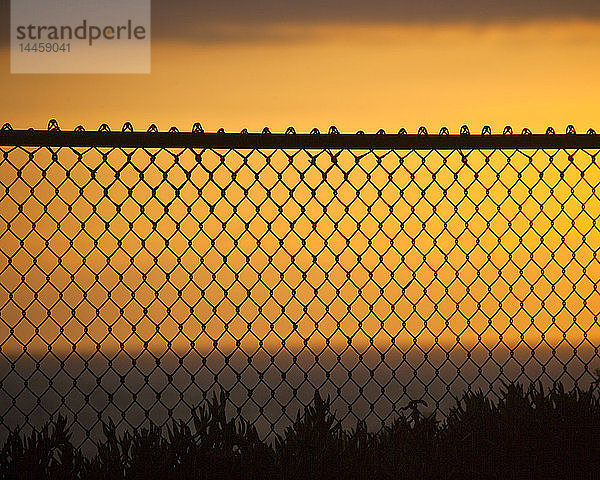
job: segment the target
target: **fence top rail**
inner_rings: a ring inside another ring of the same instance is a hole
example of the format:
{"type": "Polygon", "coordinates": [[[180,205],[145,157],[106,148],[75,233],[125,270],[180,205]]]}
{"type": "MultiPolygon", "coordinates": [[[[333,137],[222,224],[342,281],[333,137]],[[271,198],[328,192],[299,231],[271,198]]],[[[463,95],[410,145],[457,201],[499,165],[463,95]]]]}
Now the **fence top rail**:
{"type": "Polygon", "coordinates": [[[177,148],[246,149],[336,149],[359,150],[446,150],[469,149],[484,150],[507,149],[600,149],[600,136],[590,129],[586,134],[577,134],[571,126],[565,134],[557,134],[550,128],[543,134],[534,134],[526,129],[520,134],[514,134],[508,126],[502,134],[494,134],[488,129],[479,134],[470,134],[464,126],[459,134],[449,134],[446,128],[436,134],[430,134],[422,127],[417,134],[409,134],[402,130],[394,135],[381,131],[369,134],[362,132],[351,134],[340,133],[333,127],[325,134],[315,129],[310,133],[297,133],[291,128],[284,133],[272,133],[266,129],[259,133],[227,133],[222,130],[210,133],[195,126],[192,132],[182,132],[173,128],[167,132],[160,132],[153,126],[147,132],[135,131],[126,124],[121,131],[111,131],[104,125],[97,131],[86,131],[79,127],[73,131],[62,131],[51,124],[48,130],[14,130],[7,124],[0,130],[0,146],[39,147],[177,148]]]}

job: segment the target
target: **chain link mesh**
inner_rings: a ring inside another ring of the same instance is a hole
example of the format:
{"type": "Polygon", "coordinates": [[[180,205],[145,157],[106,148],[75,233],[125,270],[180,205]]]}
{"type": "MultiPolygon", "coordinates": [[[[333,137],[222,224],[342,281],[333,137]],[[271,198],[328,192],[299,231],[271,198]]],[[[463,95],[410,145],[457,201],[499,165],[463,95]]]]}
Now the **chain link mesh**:
{"type": "Polygon", "coordinates": [[[190,409],[221,388],[227,392],[231,413],[255,421],[262,434],[269,438],[293,420],[298,409],[311,401],[315,389],[331,394],[338,418],[349,423],[363,418],[374,429],[388,422],[411,399],[422,399],[441,418],[464,390],[480,388],[494,396],[503,381],[589,383],[598,364],[600,247],[597,150],[390,150],[150,148],[26,147],[3,147],[0,167],[0,424],[4,435],[17,425],[35,426],[66,412],[79,443],[92,445],[103,421],[111,417],[122,427],[136,428],[149,419],[162,426],[172,418],[190,419],[190,409]]]}

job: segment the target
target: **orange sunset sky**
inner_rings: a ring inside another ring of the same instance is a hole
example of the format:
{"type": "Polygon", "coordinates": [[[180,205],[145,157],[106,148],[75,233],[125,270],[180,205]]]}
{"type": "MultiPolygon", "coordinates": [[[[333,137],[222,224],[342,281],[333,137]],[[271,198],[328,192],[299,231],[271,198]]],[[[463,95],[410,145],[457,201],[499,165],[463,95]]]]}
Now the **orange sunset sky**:
{"type": "Polygon", "coordinates": [[[489,124],[496,132],[510,123],[518,132],[524,127],[543,132],[549,124],[561,132],[571,122],[580,131],[596,126],[600,99],[597,84],[600,49],[600,6],[593,0],[539,2],[531,0],[505,2],[464,0],[459,2],[357,1],[294,2],[264,1],[154,1],[152,12],[152,62],[150,75],[11,75],[8,46],[8,0],[0,3],[0,32],[0,120],[16,127],[44,128],[50,118],[56,118],[65,130],[81,124],[92,130],[105,121],[115,129],[130,120],[136,129],[146,129],[152,122],[166,130],[172,125],[188,130],[197,120],[210,132],[222,127],[229,131],[261,130],[265,125],[278,132],[293,124],[298,132],[335,125],[342,131],[415,129],[424,124],[432,132],[446,125],[454,132],[464,123],[476,131],[489,124]]]}
{"type": "MultiPolygon", "coordinates": [[[[260,2],[153,2],[151,75],[11,75],[7,35],[0,42],[0,120],[18,128],[46,128],[49,118],[56,118],[64,131],[81,124],[91,130],[106,122],[117,131],[126,120],[143,131],[153,122],[163,131],[174,125],[186,131],[198,120],[207,131],[261,130],[265,125],[276,133],[291,125],[301,132],[336,125],[341,132],[407,129],[414,133],[421,124],[432,133],[447,125],[454,134],[465,123],[476,133],[486,124],[499,133],[506,124],[542,133],[549,125],[562,132],[569,123],[579,132],[599,127],[600,3],[594,1],[538,2],[530,0],[441,2],[376,1],[282,2],[271,0],[260,2]]],[[[583,169],[590,182],[570,191],[567,184],[559,184],[551,196],[541,184],[530,195],[524,188],[507,194],[506,187],[496,184],[486,201],[502,203],[503,214],[511,218],[520,202],[526,207],[509,233],[503,219],[496,216],[495,203],[469,226],[483,235],[486,219],[492,222],[482,246],[470,259],[477,264],[489,263],[482,280],[497,277],[507,251],[523,260],[527,247],[540,251],[535,261],[552,263],[545,274],[558,282],[561,267],[569,264],[571,251],[564,248],[550,261],[550,250],[559,247],[558,235],[567,235],[567,243],[588,267],[568,308],[581,313],[579,322],[597,339],[598,275],[598,194],[593,188],[597,166],[586,152],[577,155],[577,165],[571,165],[563,151],[552,164],[546,152],[535,156],[536,168],[548,170],[549,182],[566,179],[576,184],[583,169]],[[559,217],[550,231],[542,217],[530,224],[544,201],[559,217]],[[558,213],[562,197],[569,197],[566,212],[558,213]],[[495,250],[497,239],[507,250],[495,250]],[[519,234],[524,237],[524,246],[518,247],[519,234]]],[[[409,315],[414,301],[427,317],[437,304],[442,313],[429,324],[434,331],[444,332],[444,319],[452,318],[457,301],[461,302],[463,325],[475,306],[475,300],[464,297],[464,284],[444,295],[444,287],[452,284],[457,268],[464,278],[476,275],[457,251],[445,264],[440,252],[451,250],[454,238],[446,235],[427,261],[440,267],[442,278],[427,291],[431,298],[422,301],[423,288],[413,283],[402,300],[399,286],[386,287],[387,303],[380,301],[380,317],[389,314],[390,302],[399,301],[399,312],[409,315]]],[[[553,292],[530,262],[511,298],[505,284],[496,284],[494,294],[505,299],[504,310],[513,312],[523,330],[535,316],[541,328],[548,328],[554,313],[561,329],[570,326],[574,315],[560,307],[560,299],[570,295],[574,280],[583,276],[582,264],[570,264],[566,279],[553,292]],[[540,297],[518,297],[534,282],[540,297]],[[545,294],[550,296],[548,311],[537,314],[545,294]],[[517,307],[524,300],[527,315],[517,307]]],[[[349,204],[351,212],[340,224],[340,236],[353,237],[353,246],[366,242],[356,231],[370,231],[378,220],[392,236],[400,228],[382,205],[374,207],[373,222],[365,221],[355,190],[365,181],[357,172],[349,191],[329,213],[335,217],[349,204]]],[[[409,252],[411,238],[423,230],[420,221],[413,225],[406,212],[418,202],[417,215],[430,216],[429,206],[420,201],[419,189],[431,183],[430,175],[421,170],[405,200],[396,205],[396,214],[409,223],[396,244],[409,252]]],[[[474,213],[461,187],[452,193],[445,208],[449,229],[465,229],[464,220],[474,213]],[[461,203],[461,210],[453,218],[452,203],[461,203]]],[[[19,288],[20,272],[6,270],[1,281],[19,291],[16,302],[4,314],[16,324],[21,315],[18,303],[28,304],[32,291],[19,288]]],[[[121,267],[127,271],[128,260],[140,247],[117,219],[110,224],[114,238],[124,238],[121,267]]],[[[355,306],[360,311],[340,327],[329,317],[320,325],[321,332],[354,332],[358,317],[367,316],[369,306],[361,300],[355,306]]],[[[406,258],[424,285],[432,282],[432,273],[414,251],[406,258]]],[[[193,245],[197,252],[188,254],[190,266],[220,232],[218,223],[193,245]]],[[[147,156],[137,155],[141,168],[150,168],[159,179],[173,159],[163,151],[156,166],[149,167],[147,156]]],[[[38,225],[39,240],[30,237],[26,249],[35,253],[56,228],[56,224],[38,225]]],[[[422,160],[413,153],[393,179],[400,184],[418,168],[422,160]]],[[[102,265],[113,241],[106,238],[88,264],[92,273],[102,265]]],[[[281,312],[271,304],[255,331],[266,333],[281,312]]],[[[320,294],[336,303],[342,316],[347,306],[340,301],[357,295],[350,287],[334,300],[333,289],[320,294]]],[[[456,152],[437,181],[452,183],[451,168],[461,169],[461,159],[456,152]]],[[[223,349],[234,348],[234,339],[245,334],[246,323],[238,318],[223,349]]],[[[372,155],[363,160],[382,175],[399,160],[390,155],[378,168],[372,155]]],[[[4,256],[16,255],[19,233],[4,236],[4,256]]],[[[477,320],[482,330],[499,306],[490,300],[477,320]]],[[[164,305],[154,305],[143,331],[152,332],[152,318],[165,318],[164,305]]],[[[371,330],[376,333],[380,322],[371,319],[357,339],[367,344],[371,330]]],[[[310,225],[299,222],[289,243],[310,235],[310,225]]],[[[106,325],[98,324],[98,333],[81,342],[90,348],[106,335],[106,325]]],[[[121,286],[140,286],[140,273],[130,269],[121,286]]],[[[373,255],[386,251],[388,239],[379,234],[373,245],[373,255]]],[[[8,30],[8,2],[0,1],[3,33],[8,30]]],[[[152,258],[143,253],[136,258],[141,270],[151,270],[152,258]]],[[[16,182],[10,195],[25,199],[29,188],[16,182]]],[[[412,340],[395,322],[388,329],[409,344],[412,340]]],[[[177,321],[164,322],[164,335],[177,335],[177,321]]],[[[194,204],[194,220],[206,217],[206,204],[194,204]]],[[[320,252],[319,240],[312,236],[304,253],[320,252]]],[[[31,226],[23,217],[11,226],[24,234],[31,226]]],[[[14,264],[25,270],[31,259],[22,251],[14,264]]],[[[227,249],[227,239],[216,248],[213,268],[219,268],[221,249],[227,249]]],[[[441,168],[442,157],[436,154],[426,160],[430,168],[441,168]]],[[[241,238],[244,224],[228,223],[230,233],[241,238]]],[[[100,239],[104,227],[88,224],[87,233],[100,239]]],[[[111,205],[99,205],[98,217],[112,218],[111,205]]],[[[253,252],[253,239],[241,239],[240,252],[253,252]]],[[[493,183],[495,170],[483,171],[480,184],[493,183]]],[[[203,192],[205,202],[218,202],[219,190],[203,192]]],[[[392,251],[382,264],[402,270],[392,251]]],[[[491,164],[501,170],[507,158],[499,151],[491,164]]],[[[21,322],[20,338],[30,338],[33,326],[21,322]]],[[[512,163],[526,169],[528,158],[519,152],[512,163]]],[[[1,207],[6,216],[18,207],[7,198],[1,207]]],[[[375,193],[368,188],[360,193],[362,200],[376,202],[375,193]]],[[[473,288],[477,297],[488,299],[484,282],[473,288]]],[[[89,205],[75,206],[75,217],[86,218],[89,205]]],[[[162,274],[156,269],[147,283],[161,286],[162,274]]],[[[412,317],[408,329],[417,334],[422,317],[412,317]]],[[[150,237],[148,249],[160,251],[162,239],[150,237]]],[[[478,151],[471,156],[473,164],[484,168],[484,157],[478,151]]],[[[469,331],[461,339],[466,344],[483,341],[469,331]]],[[[243,266],[243,257],[228,259],[232,271],[243,266]]],[[[100,186],[108,186],[112,178],[109,170],[97,180],[100,186]]],[[[182,203],[193,204],[198,193],[184,192],[182,203]]],[[[428,224],[429,231],[443,231],[441,218],[428,224]]],[[[74,156],[67,152],[59,156],[64,165],[75,163],[74,156]]],[[[108,161],[115,168],[125,160],[115,152],[108,161]]],[[[537,183],[536,171],[529,169],[523,182],[537,183]]],[[[162,289],[163,301],[177,294],[169,285],[162,289]]],[[[92,276],[78,273],[81,285],[93,285],[92,276]]],[[[224,324],[217,322],[207,328],[219,337],[224,324]]],[[[296,180],[290,177],[281,183],[285,195],[296,180]]],[[[379,289],[365,290],[365,296],[377,302],[379,289]]],[[[185,238],[170,243],[184,255],[185,238]]],[[[231,304],[219,313],[226,318],[236,315],[231,304]]],[[[440,341],[455,342],[454,333],[445,330],[440,341]]],[[[502,179],[515,183],[515,170],[507,170],[502,179]]],[[[502,274],[517,277],[519,268],[508,266],[502,274]]],[[[352,168],[354,158],[342,158],[340,168],[352,168]]],[[[484,186],[468,194],[484,201],[484,186]]],[[[257,188],[249,200],[259,202],[265,192],[257,188]]],[[[216,186],[226,186],[231,179],[224,171],[216,186]]],[[[141,218],[134,230],[143,237],[146,226],[141,218]]],[[[302,335],[311,335],[312,323],[301,324],[302,335]]],[[[475,241],[465,235],[459,240],[465,249],[475,241]]],[[[231,274],[221,270],[219,282],[231,282],[231,274]]],[[[349,254],[341,264],[356,266],[356,258],[349,254]]],[[[302,305],[291,305],[292,315],[302,316],[302,305]]],[[[495,316],[500,325],[508,326],[509,315],[495,316]]],[[[427,249],[431,240],[420,236],[417,245],[427,249]]],[[[312,292],[305,282],[300,298],[309,298],[312,292]]],[[[147,215],[155,215],[163,206],[149,205],[147,215]]],[[[92,307],[79,318],[87,321],[95,316],[92,307]]],[[[271,166],[286,170],[283,155],[271,166]]],[[[298,212],[285,210],[284,219],[299,218],[298,212]]],[[[197,310],[210,317],[210,301],[197,310]]],[[[42,164],[50,160],[46,151],[35,157],[42,164]]],[[[578,342],[584,337],[582,329],[569,334],[578,342]]],[[[258,169],[265,161],[257,152],[253,157],[258,169]]],[[[16,171],[7,167],[2,174],[12,180],[16,171]]],[[[313,305],[315,319],[322,315],[322,305],[313,305]]],[[[12,158],[16,165],[27,158],[17,152],[12,158]]],[[[246,302],[249,318],[256,314],[256,307],[246,302]]],[[[547,334],[560,342],[560,332],[555,328],[547,334]]],[[[141,186],[133,197],[139,201],[146,193],[141,186]]],[[[105,348],[119,348],[115,339],[105,342],[105,348]]],[[[104,299],[100,286],[90,298],[104,299]]],[[[48,336],[56,335],[56,325],[48,324],[48,336]]],[[[386,188],[391,203],[399,192],[386,188]]],[[[130,334],[130,325],[123,322],[123,338],[130,334]]],[[[334,197],[326,188],[321,193],[328,202],[334,197]]],[[[74,185],[88,184],[84,172],[74,185]]],[[[319,226],[321,233],[332,227],[324,220],[319,226]]],[[[28,313],[44,317],[43,306],[28,313]]],[[[319,205],[305,217],[318,218],[319,205]]],[[[460,181],[469,183],[471,173],[463,172],[460,181]]],[[[252,293],[256,300],[266,293],[259,288],[252,293]]],[[[252,285],[254,280],[251,273],[241,284],[252,285]]],[[[80,292],[73,292],[70,301],[77,304],[80,292]]],[[[159,233],[173,228],[162,221],[159,233]]],[[[84,252],[90,241],[79,236],[84,252]]],[[[282,324],[278,333],[287,332],[291,324],[282,324]]],[[[197,185],[207,181],[198,170],[197,185]]],[[[138,348],[142,341],[130,340],[131,348],[138,348]]],[[[135,174],[122,180],[135,185],[135,174]]],[[[116,280],[105,273],[105,286],[116,280]]],[[[281,269],[291,261],[282,254],[281,269]]],[[[75,271],[80,258],[74,257],[71,268],[75,271]]],[[[74,224],[72,235],[79,235],[79,224],[74,224]]],[[[283,225],[281,236],[289,234],[289,226],[283,225]]],[[[52,258],[40,270],[53,268],[52,258]]],[[[161,263],[174,259],[163,253],[161,263]]],[[[422,342],[433,342],[433,337],[424,335],[422,342]]],[[[307,163],[306,155],[299,155],[297,161],[307,163]]],[[[165,184],[165,199],[173,194],[165,184]]],[[[92,186],[85,198],[95,198],[92,186]]],[[[41,207],[31,204],[31,216],[41,207]]],[[[255,221],[253,233],[264,227],[255,221]]],[[[209,153],[204,162],[217,162],[209,153]]],[[[115,186],[110,195],[123,195],[115,186]]],[[[240,286],[238,294],[242,300],[246,292],[240,286]]],[[[241,160],[232,154],[232,166],[241,160]]],[[[269,171],[260,180],[269,183],[269,171]]],[[[265,260],[255,254],[253,263],[265,260]]],[[[199,294],[189,286],[190,297],[199,294]]],[[[201,328],[190,320],[191,330],[201,328]]],[[[280,298],[292,296],[286,289],[280,298]]],[[[242,195],[231,188],[230,196],[242,195]]],[[[72,329],[73,338],[83,334],[72,329]]],[[[99,160],[89,153],[90,163],[99,160]]],[[[321,273],[313,271],[315,283],[321,273]]]]}

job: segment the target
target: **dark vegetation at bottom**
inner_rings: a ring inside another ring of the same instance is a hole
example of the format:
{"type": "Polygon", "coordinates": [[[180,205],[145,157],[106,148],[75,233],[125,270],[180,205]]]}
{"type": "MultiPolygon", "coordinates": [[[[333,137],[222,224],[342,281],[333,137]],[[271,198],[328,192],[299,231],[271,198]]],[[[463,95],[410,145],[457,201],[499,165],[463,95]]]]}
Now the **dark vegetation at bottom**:
{"type": "Polygon", "coordinates": [[[343,431],[331,410],[329,398],[324,401],[316,391],[313,402],[270,446],[262,442],[253,426],[248,421],[227,419],[225,411],[226,397],[222,394],[193,412],[193,429],[183,422],[174,422],[164,431],[154,426],[118,436],[113,422],[104,425],[105,442],[100,443],[96,457],[88,458],[73,446],[63,417],[28,436],[17,430],[11,432],[0,454],[0,475],[2,479],[111,479],[175,479],[420,479],[596,479],[600,478],[600,400],[594,385],[588,391],[576,389],[566,392],[560,383],[546,391],[533,385],[527,388],[517,384],[505,386],[496,404],[482,393],[466,392],[443,424],[432,417],[426,417],[419,410],[421,402],[411,402],[405,413],[378,433],[368,432],[363,422],[349,431],[343,431]]]}

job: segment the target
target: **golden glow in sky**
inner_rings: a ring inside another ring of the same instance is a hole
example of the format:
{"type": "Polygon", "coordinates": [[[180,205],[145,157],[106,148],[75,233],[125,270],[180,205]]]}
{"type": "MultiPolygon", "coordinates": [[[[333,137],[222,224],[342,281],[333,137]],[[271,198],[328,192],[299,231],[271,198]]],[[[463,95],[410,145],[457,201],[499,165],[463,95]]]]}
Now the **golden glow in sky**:
{"type": "MultiPolygon", "coordinates": [[[[300,132],[316,127],[325,129],[334,124],[342,131],[408,128],[412,132],[424,124],[431,132],[447,125],[453,132],[466,123],[476,132],[488,123],[496,132],[509,123],[518,131],[524,127],[543,132],[549,124],[562,131],[570,122],[580,131],[596,126],[600,100],[597,85],[600,45],[600,22],[570,21],[560,22],[547,20],[518,23],[489,23],[480,27],[468,23],[424,24],[290,24],[265,26],[261,37],[250,33],[220,43],[157,38],[152,45],[152,74],[146,75],[10,75],[5,67],[1,76],[2,119],[18,127],[45,127],[50,118],[56,118],[65,129],[81,124],[92,130],[105,121],[115,128],[130,120],[136,129],[146,129],[152,122],[167,130],[172,124],[187,130],[198,120],[208,130],[261,130],[266,124],[275,132],[292,125],[300,132]]],[[[2,58],[8,67],[8,49],[3,49],[2,58]]]]}
{"type": "MultiPolygon", "coordinates": [[[[91,184],[85,168],[61,186],[61,196],[74,200],[72,213],[57,199],[48,207],[55,217],[65,216],[58,235],[56,222],[41,214],[42,204],[33,199],[24,205],[29,218],[42,218],[19,252],[19,240],[32,225],[22,216],[12,224],[1,248],[15,263],[2,274],[2,284],[18,290],[11,310],[3,313],[18,327],[17,338],[30,338],[49,307],[66,321],[76,307],[78,321],[71,321],[66,336],[93,350],[99,341],[107,349],[118,349],[118,339],[127,339],[129,349],[142,348],[144,340],[157,343],[153,349],[164,349],[170,338],[185,351],[200,331],[207,333],[200,347],[211,349],[212,338],[220,338],[220,350],[236,349],[236,339],[244,338],[244,349],[257,349],[261,336],[275,349],[283,337],[299,347],[305,337],[324,344],[328,336],[339,347],[352,335],[357,344],[411,343],[417,334],[421,345],[456,342],[456,332],[462,332],[461,343],[498,342],[499,330],[518,342],[518,331],[527,331],[531,341],[551,338],[557,342],[577,311],[580,329],[569,334],[573,341],[584,339],[584,328],[597,340],[598,270],[597,184],[578,182],[583,169],[587,179],[600,178],[590,152],[578,152],[572,165],[565,153],[536,152],[532,169],[525,154],[517,153],[499,182],[492,167],[506,167],[507,155],[496,151],[487,165],[481,151],[469,155],[473,168],[483,169],[472,186],[474,171],[464,168],[456,151],[446,162],[437,152],[426,158],[427,171],[414,151],[397,171],[398,157],[390,154],[379,167],[372,153],[360,161],[364,169],[373,168],[372,184],[363,187],[365,171],[353,169],[354,158],[342,157],[328,180],[341,188],[335,195],[331,185],[320,187],[312,200],[308,184],[321,178],[321,167],[305,165],[308,175],[292,193],[297,175],[281,152],[260,176],[266,186],[285,173],[272,199],[266,199],[265,188],[253,184],[255,171],[242,169],[238,182],[250,181],[246,197],[240,184],[227,187],[230,203],[220,200],[220,188],[231,183],[231,172],[222,167],[202,193],[195,188],[206,183],[206,174],[188,153],[173,170],[173,157],[162,151],[155,166],[139,151],[133,158],[158,190],[154,199],[129,168],[115,184],[113,171],[125,158],[115,151],[91,184]],[[28,312],[31,322],[21,321],[20,305],[30,305],[49,270],[67,288],[70,274],[91,291],[85,302],[75,285],[69,286],[62,304],[52,288],[28,312]],[[55,256],[42,251],[45,238],[56,252],[67,253],[70,237],[80,251],[90,253],[86,268],[80,270],[81,258],[71,250],[55,270],[55,256]],[[253,220],[248,232],[243,224],[257,214],[257,203],[261,214],[275,222],[267,232],[265,220],[253,220]],[[170,214],[181,222],[181,231],[160,214],[171,200],[170,214]],[[165,170],[173,184],[182,183],[181,197],[175,200],[172,185],[162,183],[165,170]],[[138,300],[124,302],[125,316],[119,314],[119,303],[135,290],[138,300]],[[232,287],[227,298],[211,279],[232,287]],[[185,184],[183,168],[193,169],[193,182],[185,184]],[[252,254],[255,269],[245,268],[245,255],[252,254]],[[278,270],[288,269],[285,285],[280,283],[278,270]],[[100,304],[105,322],[93,322],[100,304]],[[160,336],[155,335],[156,323],[166,317],[160,336]],[[255,319],[252,335],[247,335],[247,319],[255,319]],[[395,185],[407,187],[404,192],[387,181],[392,170],[395,185]],[[375,195],[377,183],[384,187],[382,200],[375,195]],[[329,205],[328,218],[320,219],[324,203],[329,205]],[[122,202],[122,210],[116,217],[113,202],[122,202]],[[547,184],[539,182],[539,170],[545,170],[547,184]],[[344,171],[351,172],[347,183],[340,182],[344,171]],[[113,284],[113,302],[104,302],[113,284]],[[195,304],[194,317],[188,320],[190,303],[195,304]],[[311,255],[319,254],[319,267],[313,265],[311,255]],[[108,188],[110,200],[101,197],[102,188],[108,188]],[[388,318],[385,331],[381,331],[380,318],[388,318]],[[27,284],[17,288],[24,270],[27,284]],[[497,330],[485,329],[492,317],[497,330]],[[499,280],[499,271],[515,283],[499,280]],[[257,238],[262,236],[261,251],[256,252],[257,238]],[[158,221],[158,231],[151,230],[151,220],[158,221]],[[92,215],[82,230],[80,220],[92,215]],[[432,170],[440,170],[432,186],[432,170]],[[162,302],[152,301],[159,289],[162,302]],[[567,311],[560,301],[569,296],[567,311]],[[421,332],[425,318],[430,331],[421,332]],[[569,247],[577,249],[577,264],[569,247]],[[349,270],[354,283],[344,281],[349,270]],[[458,234],[461,249],[453,248],[458,234]],[[451,174],[461,172],[458,184],[451,174]],[[39,264],[30,265],[37,252],[39,264]],[[77,199],[82,185],[86,195],[77,199]]],[[[56,118],[64,130],[80,124],[91,130],[106,122],[115,130],[128,120],[139,130],[155,122],[162,131],[174,125],[185,131],[197,120],[207,129],[283,131],[292,124],[298,132],[335,125],[344,132],[427,128],[432,133],[447,125],[453,133],[464,123],[474,132],[489,124],[496,133],[506,125],[543,132],[549,124],[560,130],[573,123],[578,131],[599,126],[600,21],[541,21],[506,24],[312,24],[271,25],[263,37],[207,43],[160,39],[153,42],[151,75],[10,75],[5,67],[0,77],[1,119],[18,128],[45,128],[49,118],[56,118]]],[[[29,196],[29,187],[16,178],[16,168],[3,166],[2,175],[15,198],[29,196]]],[[[38,338],[56,338],[66,351],[69,347],[57,324],[47,322],[38,338]]],[[[62,166],[77,165],[73,152],[61,151],[59,158],[62,166]]],[[[8,219],[17,205],[7,196],[0,207],[8,219]]],[[[84,155],[85,165],[101,164],[97,151],[84,155]]],[[[230,152],[228,168],[241,167],[241,156],[230,152]]],[[[26,165],[26,155],[16,151],[11,158],[15,165],[26,165]]],[[[52,197],[54,187],[41,185],[35,195],[52,197]]],[[[249,159],[258,167],[266,160],[256,151],[249,159]]],[[[57,170],[44,182],[60,181],[65,172],[57,170]]],[[[208,166],[219,157],[208,151],[202,160],[208,166]]],[[[296,169],[308,161],[305,153],[294,158],[296,169]]],[[[48,152],[38,152],[35,162],[49,162],[48,152]]],[[[41,173],[30,165],[30,180],[41,173]]],[[[8,65],[8,49],[0,55],[8,65]]],[[[318,161],[331,162],[328,153],[318,161]]]]}
{"type": "Polygon", "coordinates": [[[320,152],[313,160],[306,152],[203,151],[198,158],[188,151],[135,152],[129,161],[126,152],[103,150],[60,150],[57,164],[46,149],[34,153],[35,166],[24,152],[16,150],[3,165],[3,181],[10,185],[10,195],[2,197],[2,290],[3,318],[15,332],[3,331],[4,351],[17,353],[29,339],[28,352],[44,352],[49,341],[55,352],[69,351],[73,342],[81,350],[119,351],[121,341],[130,353],[147,348],[154,352],[219,349],[223,351],[291,348],[344,349],[350,337],[355,349],[405,347],[418,340],[420,349],[459,343],[464,346],[526,343],[560,345],[565,331],[573,344],[599,341],[598,311],[600,279],[597,182],[600,175],[592,153],[582,151],[570,158],[564,151],[468,152],[466,164],[459,152],[428,152],[338,153],[332,168],[332,152],[320,152]]]}

